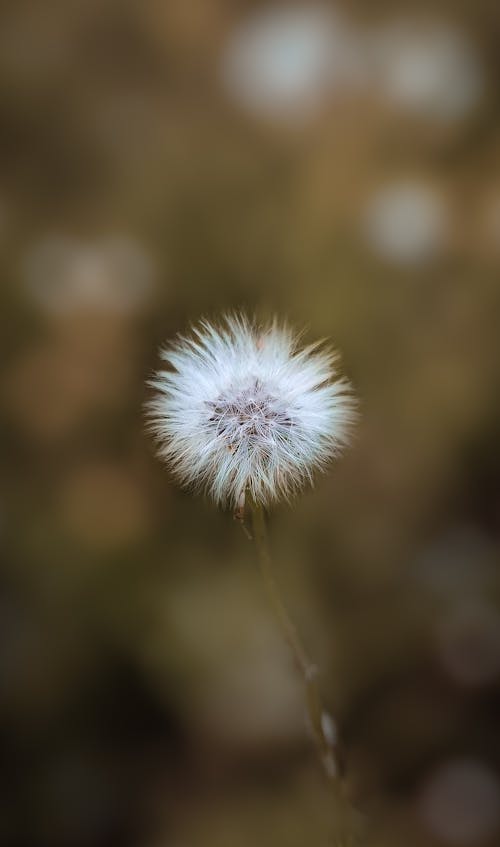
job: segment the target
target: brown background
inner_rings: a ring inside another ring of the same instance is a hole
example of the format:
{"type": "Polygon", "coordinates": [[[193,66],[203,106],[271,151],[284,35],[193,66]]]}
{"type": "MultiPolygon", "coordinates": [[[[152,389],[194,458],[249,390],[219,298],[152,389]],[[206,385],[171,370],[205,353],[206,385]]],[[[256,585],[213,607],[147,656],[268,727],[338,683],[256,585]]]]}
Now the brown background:
{"type": "Polygon", "coordinates": [[[362,419],[353,448],[311,492],[271,514],[271,537],[282,591],[322,669],[322,688],[342,727],[352,790],[367,816],[370,845],[493,845],[499,833],[500,579],[500,338],[499,13],[495,2],[304,4],[269,5],[223,0],[98,0],[4,2],[0,30],[0,285],[2,494],[1,499],[0,655],[2,756],[0,838],[8,846],[247,847],[333,843],[330,803],[303,727],[302,698],[255,572],[252,548],[229,515],[176,489],[142,429],[147,379],[158,363],[157,346],[200,316],[235,307],[285,315],[312,337],[331,336],[362,401],[362,419]],[[290,18],[299,8],[306,58],[286,41],[290,18]],[[390,96],[406,72],[415,80],[417,95],[390,96]],[[408,72],[408,28],[421,58],[408,72]]]}

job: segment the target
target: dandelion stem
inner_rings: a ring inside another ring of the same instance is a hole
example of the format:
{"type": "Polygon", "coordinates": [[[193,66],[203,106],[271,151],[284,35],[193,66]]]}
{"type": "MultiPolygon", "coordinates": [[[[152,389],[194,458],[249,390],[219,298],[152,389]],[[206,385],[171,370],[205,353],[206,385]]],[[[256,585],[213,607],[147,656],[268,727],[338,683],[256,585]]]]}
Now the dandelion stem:
{"type": "Polygon", "coordinates": [[[269,547],[265,515],[262,507],[252,502],[251,507],[253,531],[253,538],[257,549],[259,566],[269,600],[286,641],[292,653],[298,670],[303,680],[306,697],[306,705],[310,728],[331,790],[331,798],[336,830],[331,847],[353,847],[361,843],[363,823],[361,816],[351,805],[345,793],[345,786],[341,778],[341,769],[335,735],[329,731],[329,727],[334,725],[328,712],[324,709],[318,679],[318,668],[310,659],[297,630],[283,602],[273,573],[272,560],[269,547]]]}
{"type": "Polygon", "coordinates": [[[310,659],[294,624],[281,598],[277,584],[273,574],[272,561],[269,549],[265,516],[262,507],[252,503],[252,518],[254,538],[258,554],[259,566],[270,602],[287,643],[291,649],[295,662],[304,682],[307,711],[310,727],[326,774],[329,780],[338,781],[340,769],[333,741],[328,735],[329,716],[323,707],[318,680],[318,668],[310,659]]]}

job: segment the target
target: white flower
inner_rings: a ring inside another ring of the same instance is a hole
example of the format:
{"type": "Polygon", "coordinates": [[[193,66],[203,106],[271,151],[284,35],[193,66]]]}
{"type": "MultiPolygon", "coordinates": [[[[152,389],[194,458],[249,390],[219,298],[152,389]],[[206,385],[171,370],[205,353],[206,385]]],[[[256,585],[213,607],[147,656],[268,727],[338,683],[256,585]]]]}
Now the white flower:
{"type": "Polygon", "coordinates": [[[242,315],[228,315],[219,327],[203,320],[189,338],[181,336],[161,354],[171,369],[160,371],[151,383],[158,393],[148,407],[152,425],[160,445],[159,454],[169,465],[181,483],[194,489],[208,492],[218,504],[227,504],[241,511],[247,494],[264,506],[281,497],[287,498],[312,478],[312,472],[325,466],[347,442],[350,428],[356,416],[355,405],[348,382],[337,378],[334,366],[337,356],[319,343],[299,350],[295,333],[275,321],[266,327],[257,326],[242,315]]]}

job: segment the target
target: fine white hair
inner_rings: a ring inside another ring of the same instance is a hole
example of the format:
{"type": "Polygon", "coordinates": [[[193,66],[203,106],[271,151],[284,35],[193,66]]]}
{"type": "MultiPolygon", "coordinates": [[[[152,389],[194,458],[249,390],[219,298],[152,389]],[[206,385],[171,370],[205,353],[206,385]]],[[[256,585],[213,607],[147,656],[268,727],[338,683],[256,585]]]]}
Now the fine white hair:
{"type": "Polygon", "coordinates": [[[247,493],[256,503],[266,506],[281,498],[288,498],[312,479],[314,469],[321,469],[347,445],[350,430],[356,416],[355,402],[348,381],[338,378],[335,368],[337,354],[321,342],[299,349],[298,336],[285,324],[276,320],[263,327],[241,314],[228,314],[217,324],[204,320],[192,329],[190,336],[180,336],[160,353],[169,368],[158,372],[151,383],[157,393],[148,408],[151,425],[159,444],[159,454],[167,463],[181,484],[209,494],[219,504],[240,508],[247,493]]]}

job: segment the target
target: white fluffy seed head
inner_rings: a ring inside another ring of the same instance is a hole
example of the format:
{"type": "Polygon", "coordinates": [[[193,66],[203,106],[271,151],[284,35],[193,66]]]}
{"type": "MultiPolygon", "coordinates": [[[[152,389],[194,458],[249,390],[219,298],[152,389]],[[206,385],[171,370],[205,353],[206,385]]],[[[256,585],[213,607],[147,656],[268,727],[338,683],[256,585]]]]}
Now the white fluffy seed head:
{"type": "Polygon", "coordinates": [[[324,467],[346,445],[356,414],[356,406],[348,381],[338,378],[334,367],[337,355],[320,343],[299,349],[297,336],[285,325],[276,321],[262,328],[242,315],[228,315],[217,325],[204,320],[194,328],[190,337],[180,336],[160,354],[170,369],[159,371],[151,383],[157,393],[148,408],[151,425],[159,444],[159,455],[165,460],[181,483],[195,490],[208,492],[218,504],[238,507],[247,493],[258,504],[267,505],[278,499],[289,497],[312,479],[313,471],[324,467]]]}

